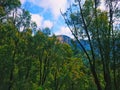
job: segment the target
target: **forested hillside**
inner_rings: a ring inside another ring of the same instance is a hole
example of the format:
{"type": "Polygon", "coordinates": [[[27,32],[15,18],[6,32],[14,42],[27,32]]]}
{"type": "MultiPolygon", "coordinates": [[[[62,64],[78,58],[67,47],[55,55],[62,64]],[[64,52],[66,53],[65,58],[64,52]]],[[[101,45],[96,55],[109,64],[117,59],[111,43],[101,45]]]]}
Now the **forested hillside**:
{"type": "Polygon", "coordinates": [[[120,90],[120,30],[120,26],[115,23],[119,23],[120,13],[119,0],[106,0],[106,5],[109,11],[103,11],[98,8],[99,4],[98,0],[85,0],[85,4],[81,6],[81,0],[76,0],[75,4],[72,5],[64,14],[61,10],[61,14],[73,35],[74,35],[75,41],[71,41],[69,37],[63,35],[59,36],[54,35],[50,36],[50,32],[49,28],[39,29],[36,24],[36,23],[31,20],[31,16],[29,12],[22,8],[21,9],[21,4],[19,0],[0,0],[0,90],[120,90]],[[61,36],[65,38],[61,40],[61,36]]]}

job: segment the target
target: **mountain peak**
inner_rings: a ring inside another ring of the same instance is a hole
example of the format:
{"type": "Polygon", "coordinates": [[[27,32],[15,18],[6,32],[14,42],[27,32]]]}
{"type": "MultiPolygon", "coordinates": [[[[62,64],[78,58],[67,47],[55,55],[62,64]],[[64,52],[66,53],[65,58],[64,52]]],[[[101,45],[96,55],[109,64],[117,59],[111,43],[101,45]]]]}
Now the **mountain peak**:
{"type": "MultiPolygon", "coordinates": [[[[69,44],[70,46],[73,46],[73,42],[74,42],[74,44],[76,44],[77,47],[78,47],[79,49],[82,49],[80,45],[76,40],[71,39],[69,36],[66,36],[66,35],[58,35],[56,36],[58,40],[62,43],[66,43],[69,44]],[[72,42],[72,41],[74,41],[72,42]]],[[[88,42],[88,40],[80,40],[81,44],[85,47],[86,50],[90,50],[90,47],[88,42]]]]}
{"type": "Polygon", "coordinates": [[[71,40],[72,40],[69,36],[63,35],[58,35],[56,36],[58,40],[62,43],[66,43],[70,45],[72,45],[71,40]]]}

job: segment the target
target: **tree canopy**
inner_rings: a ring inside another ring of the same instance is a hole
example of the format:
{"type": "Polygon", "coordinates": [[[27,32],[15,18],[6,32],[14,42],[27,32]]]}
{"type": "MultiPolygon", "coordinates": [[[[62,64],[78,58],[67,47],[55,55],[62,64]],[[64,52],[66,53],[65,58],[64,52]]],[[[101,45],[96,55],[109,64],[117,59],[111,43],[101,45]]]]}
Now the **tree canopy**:
{"type": "Polygon", "coordinates": [[[116,24],[120,18],[119,15],[119,11],[120,7],[118,6],[119,0],[106,0],[106,4],[107,9],[104,11],[99,9],[100,4],[101,0],[85,0],[85,4],[81,4],[82,0],[75,0],[75,3],[64,13],[62,15],[65,21],[76,40],[71,41],[72,46],[67,43],[61,43],[55,35],[50,35],[50,29],[47,27],[42,30],[37,27],[36,23],[31,20],[31,16],[29,12],[21,8],[20,0],[0,0],[0,90],[119,90],[120,88],[119,83],[120,85],[120,32],[119,28],[116,24]],[[87,49],[80,40],[86,41],[90,49],[87,49]]]}

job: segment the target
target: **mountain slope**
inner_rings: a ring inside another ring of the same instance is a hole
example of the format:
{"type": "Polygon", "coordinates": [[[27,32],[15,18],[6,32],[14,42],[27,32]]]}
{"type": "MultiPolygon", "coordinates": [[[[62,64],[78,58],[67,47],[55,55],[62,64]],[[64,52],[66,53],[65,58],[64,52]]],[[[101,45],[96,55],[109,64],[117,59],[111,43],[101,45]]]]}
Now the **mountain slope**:
{"type": "MultiPolygon", "coordinates": [[[[74,43],[76,47],[77,45],[77,48],[82,49],[78,42],[75,40],[74,40],[68,36],[64,35],[58,35],[56,36],[58,40],[62,43],[66,43],[70,45],[71,46],[75,46],[73,45],[74,43]]],[[[89,44],[87,40],[80,40],[81,44],[85,47],[86,50],[90,50],[90,48],[89,44]]]]}

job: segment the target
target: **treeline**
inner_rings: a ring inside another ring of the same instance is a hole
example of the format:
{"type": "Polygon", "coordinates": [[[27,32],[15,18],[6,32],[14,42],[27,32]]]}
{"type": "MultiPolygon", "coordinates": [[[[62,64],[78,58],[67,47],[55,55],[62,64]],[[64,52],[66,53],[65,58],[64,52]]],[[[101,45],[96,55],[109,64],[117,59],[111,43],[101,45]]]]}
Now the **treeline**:
{"type": "Polygon", "coordinates": [[[50,37],[48,35],[49,33],[48,28],[44,29],[44,32],[38,29],[35,23],[31,21],[31,17],[28,11],[21,9],[19,0],[0,0],[0,90],[76,90],[83,89],[81,90],[88,89],[94,89],[95,85],[93,79],[89,70],[84,66],[79,54],[75,54],[76,51],[67,44],[64,43],[62,44],[58,41],[54,35],[50,37]]]}
{"type": "Polygon", "coordinates": [[[100,5],[93,0],[85,0],[85,3],[82,7],[81,1],[77,0],[75,5],[68,9],[66,13],[62,14],[68,26],[73,34],[79,45],[74,45],[74,42],[72,47],[65,43],[61,43],[57,40],[55,35],[49,37],[49,30],[50,29],[46,28],[42,30],[38,29],[36,23],[31,21],[31,16],[29,12],[21,8],[20,0],[0,0],[0,90],[119,90],[120,88],[119,83],[120,85],[120,31],[118,26],[114,26],[113,19],[114,18],[114,22],[119,19],[119,9],[117,5],[118,1],[115,2],[111,0],[108,0],[111,2],[106,2],[109,7],[109,11],[102,11],[96,7],[100,5]],[[90,47],[89,51],[81,44],[80,39],[87,39],[90,47]],[[78,50],[77,46],[81,46],[81,50],[78,50]],[[116,8],[110,5],[116,5],[116,8]],[[113,13],[114,10],[114,15],[113,13]]]}

